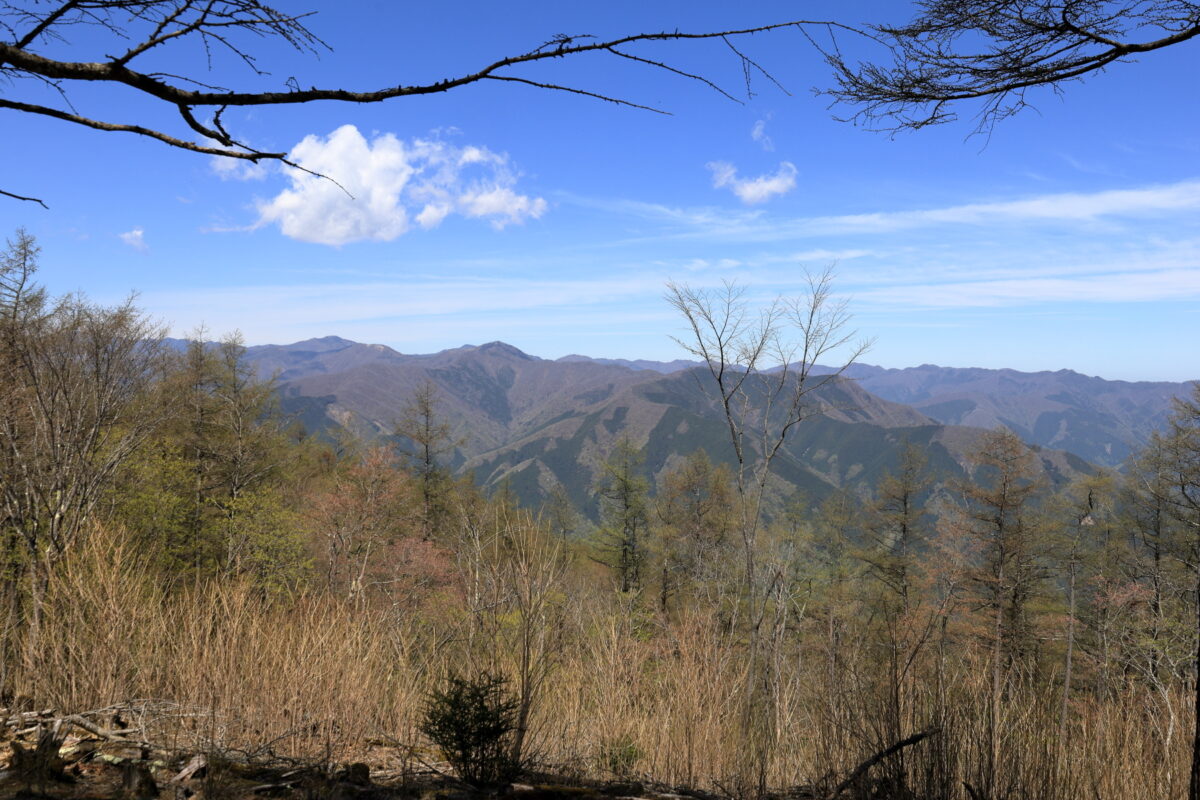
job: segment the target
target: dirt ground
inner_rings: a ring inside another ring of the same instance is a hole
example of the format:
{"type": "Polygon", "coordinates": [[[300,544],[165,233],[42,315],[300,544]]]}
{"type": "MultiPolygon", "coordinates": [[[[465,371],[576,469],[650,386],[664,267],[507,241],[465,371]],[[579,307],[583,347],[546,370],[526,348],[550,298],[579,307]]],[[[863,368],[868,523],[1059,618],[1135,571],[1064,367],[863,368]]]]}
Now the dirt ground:
{"type": "Polygon", "coordinates": [[[636,782],[577,785],[546,775],[529,777],[528,781],[486,791],[471,788],[433,770],[415,771],[402,765],[394,750],[377,746],[363,753],[363,760],[347,764],[256,764],[196,753],[167,753],[94,739],[67,737],[57,752],[37,752],[36,742],[9,742],[0,757],[0,800],[154,800],[256,800],[260,798],[282,798],[286,800],[469,800],[504,797],[520,800],[615,800],[619,798],[645,798],[649,800],[709,800],[711,796],[701,792],[680,793],[660,787],[656,789],[636,782]]]}

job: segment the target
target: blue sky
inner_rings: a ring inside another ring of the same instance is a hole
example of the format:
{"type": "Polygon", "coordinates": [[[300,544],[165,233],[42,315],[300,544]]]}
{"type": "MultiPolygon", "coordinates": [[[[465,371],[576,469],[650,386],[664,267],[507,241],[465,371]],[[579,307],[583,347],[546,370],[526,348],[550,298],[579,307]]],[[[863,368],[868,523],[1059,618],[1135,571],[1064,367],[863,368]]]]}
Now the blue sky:
{"type": "MultiPolygon", "coordinates": [[[[516,85],[490,84],[372,106],[328,104],[228,112],[225,124],[258,147],[284,150],[347,185],[353,201],[330,183],[294,177],[275,165],[249,170],[124,134],[104,134],[6,112],[0,125],[5,164],[0,189],[43,197],[51,209],[0,200],[0,232],[26,226],[43,245],[41,280],[56,292],[79,290],[108,303],[137,290],[140,305],[181,336],[203,322],[216,335],[238,328],[249,343],[286,342],[330,333],[418,353],[499,339],[545,358],[574,353],[613,357],[676,359],[679,324],[662,298],[668,279],[704,286],[736,279],[760,299],[800,291],[806,271],[833,265],[860,332],[877,342],[865,361],[895,367],[922,364],[1074,370],[1124,380],[1189,380],[1200,376],[1200,154],[1200,43],[1155,52],[1065,89],[1031,96],[1037,108],[1000,124],[989,138],[971,136],[970,106],[961,122],[892,138],[836,121],[812,87],[829,85],[828,71],[799,34],[785,31],[746,39],[739,45],[777,77],[791,95],[760,79],[743,105],[682,79],[596,56],[554,62],[523,73],[666,108],[670,117],[516,85]]],[[[907,13],[906,3],[757,3],[749,10],[711,2],[466,4],[452,14],[429,7],[363,1],[305,4],[319,11],[309,25],[334,48],[317,59],[264,47],[264,78],[218,59],[211,82],[274,89],[294,74],[301,84],[357,88],[441,79],[535,46],[560,32],[613,36],[631,31],[741,27],[795,18],[896,19],[907,13]]],[[[746,94],[739,63],[721,43],[676,43],[642,49],[746,94]]],[[[72,92],[78,111],[120,121],[147,118],[183,134],[170,116],[124,91],[72,92]]],[[[157,68],[196,75],[205,68],[202,52],[176,53],[157,68]]],[[[103,42],[77,40],[68,57],[84,60],[106,52],[103,42]]]]}

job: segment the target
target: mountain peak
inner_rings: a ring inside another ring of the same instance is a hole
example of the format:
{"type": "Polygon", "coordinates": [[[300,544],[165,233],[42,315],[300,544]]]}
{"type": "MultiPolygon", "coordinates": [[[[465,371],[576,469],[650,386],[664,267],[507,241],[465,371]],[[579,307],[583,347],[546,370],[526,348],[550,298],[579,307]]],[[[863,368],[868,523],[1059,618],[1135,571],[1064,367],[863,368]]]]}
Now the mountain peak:
{"type": "Polygon", "coordinates": [[[334,335],[318,337],[296,342],[290,345],[282,346],[292,349],[321,352],[345,348],[357,344],[356,342],[334,335]]]}
{"type": "Polygon", "coordinates": [[[478,352],[482,352],[497,355],[501,355],[518,358],[531,361],[540,360],[536,357],[525,353],[516,347],[501,341],[497,340],[480,345],[475,348],[478,352]]]}

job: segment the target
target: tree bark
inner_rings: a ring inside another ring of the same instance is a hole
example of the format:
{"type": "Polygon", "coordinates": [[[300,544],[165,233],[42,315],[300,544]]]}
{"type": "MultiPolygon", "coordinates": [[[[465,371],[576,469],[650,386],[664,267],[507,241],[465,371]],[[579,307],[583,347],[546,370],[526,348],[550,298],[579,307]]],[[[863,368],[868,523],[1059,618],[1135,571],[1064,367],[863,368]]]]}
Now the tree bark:
{"type": "Polygon", "coordinates": [[[1195,728],[1193,736],[1192,759],[1190,771],[1188,800],[1200,800],[1200,579],[1197,583],[1197,641],[1194,662],[1195,671],[1194,676],[1195,685],[1194,696],[1194,714],[1195,728]]]}

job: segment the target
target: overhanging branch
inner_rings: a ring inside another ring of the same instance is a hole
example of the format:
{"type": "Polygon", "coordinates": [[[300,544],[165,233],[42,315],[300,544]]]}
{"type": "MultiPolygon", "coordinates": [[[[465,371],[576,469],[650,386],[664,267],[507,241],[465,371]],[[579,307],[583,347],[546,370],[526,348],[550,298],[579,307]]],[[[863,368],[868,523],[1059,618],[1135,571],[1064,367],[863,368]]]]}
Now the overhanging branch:
{"type": "Polygon", "coordinates": [[[1101,71],[1117,61],[1181,44],[1200,36],[1200,3],[1183,0],[1122,0],[1118,2],[1082,4],[1060,0],[924,0],[918,17],[905,26],[873,26],[851,31],[884,47],[884,58],[850,64],[832,33],[829,46],[814,42],[834,70],[837,82],[835,88],[818,92],[858,109],[845,119],[889,131],[916,129],[957,119],[954,105],[975,100],[985,101],[978,114],[980,132],[1027,107],[1026,91],[1043,86],[1058,91],[1064,84],[1101,71]],[[1145,39],[1148,29],[1159,34],[1145,39]]]}
{"type": "Polygon", "coordinates": [[[32,202],[41,205],[43,208],[48,210],[49,208],[45,202],[38,198],[16,194],[8,191],[0,190],[0,195],[21,201],[32,202]]]}
{"type": "MultiPolygon", "coordinates": [[[[110,122],[77,112],[73,106],[56,107],[8,95],[0,98],[0,108],[42,116],[100,131],[134,133],[189,152],[251,161],[274,160],[316,175],[287,159],[287,153],[258,150],[237,139],[221,122],[221,112],[230,107],[283,106],[315,102],[378,103],[401,97],[437,94],[485,81],[512,83],[583,96],[635,109],[667,114],[667,110],[609,93],[512,71],[544,62],[593,53],[615,57],[699,83],[729,99],[738,99],[705,75],[673,65],[668,60],[631,51],[636,45],[683,41],[719,40],[730,46],[742,65],[750,91],[749,75],[756,71],[778,85],[772,76],[730,41],[735,38],[823,23],[801,20],[708,32],[658,31],[602,39],[587,35],[560,35],[529,51],[497,59],[473,71],[430,83],[396,84],[376,89],[305,88],[289,77],[281,91],[241,91],[210,85],[178,69],[179,74],[137,70],[133,65],[148,52],[177,48],[184,40],[202,44],[211,64],[214,54],[225,51],[260,75],[267,74],[237,35],[280,39],[303,53],[329,47],[305,26],[305,14],[288,14],[254,0],[69,0],[43,8],[35,3],[26,8],[14,3],[0,4],[0,33],[9,32],[9,41],[0,40],[0,74],[13,78],[30,77],[65,87],[104,84],[120,86],[170,105],[187,128],[205,138],[197,142],[151,124],[110,122]],[[67,35],[74,25],[99,26],[121,41],[118,49],[98,60],[71,60],[48,56],[40,45],[50,41],[71,44],[67,35]]],[[[41,202],[6,192],[5,196],[41,202]]]]}

